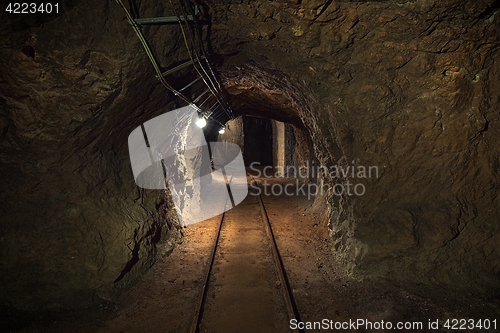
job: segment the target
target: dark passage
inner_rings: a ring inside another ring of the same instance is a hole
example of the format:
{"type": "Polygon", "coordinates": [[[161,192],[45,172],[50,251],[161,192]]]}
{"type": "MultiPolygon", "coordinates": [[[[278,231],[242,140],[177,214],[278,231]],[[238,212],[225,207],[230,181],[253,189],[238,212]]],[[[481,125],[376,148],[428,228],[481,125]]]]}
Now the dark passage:
{"type": "Polygon", "coordinates": [[[244,116],[243,121],[244,147],[243,151],[245,164],[247,166],[254,162],[258,162],[262,166],[273,166],[273,133],[272,124],[269,119],[244,116]]]}

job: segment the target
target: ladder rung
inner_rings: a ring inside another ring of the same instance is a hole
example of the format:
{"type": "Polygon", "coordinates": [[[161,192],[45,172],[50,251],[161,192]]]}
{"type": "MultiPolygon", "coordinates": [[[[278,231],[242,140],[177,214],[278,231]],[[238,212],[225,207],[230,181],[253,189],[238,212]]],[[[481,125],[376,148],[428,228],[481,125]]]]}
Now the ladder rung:
{"type": "Polygon", "coordinates": [[[209,100],[213,97],[216,97],[212,94],[210,94],[199,106],[200,108],[209,100]]]}
{"type": "MultiPolygon", "coordinates": [[[[134,20],[136,24],[141,25],[154,24],[173,23],[177,23],[179,20],[184,21],[184,16],[180,15],[182,16],[177,17],[177,16],[162,17],[150,18],[136,19],[134,20]]],[[[187,15],[187,20],[189,21],[193,21],[194,19],[192,15],[187,15]]],[[[194,11],[195,9],[195,15],[199,14],[199,10],[198,6],[195,6],[194,11]]]]}
{"type": "Polygon", "coordinates": [[[201,77],[199,77],[197,78],[191,82],[189,83],[185,86],[178,91],[181,92],[188,88],[194,84],[201,80],[201,77]]]}
{"type": "Polygon", "coordinates": [[[214,107],[218,104],[220,103],[217,101],[216,101],[208,110],[207,112],[211,112],[214,107]]]}
{"type": "Polygon", "coordinates": [[[178,71],[179,70],[189,66],[189,65],[193,64],[193,61],[191,60],[189,60],[177,66],[162,73],[163,76],[167,76],[173,73],[178,71]]]}
{"type": "MultiPolygon", "coordinates": [[[[189,65],[193,64],[193,61],[191,60],[189,60],[177,66],[162,73],[163,76],[167,76],[179,70],[189,66],[189,65]]],[[[202,56],[201,59],[203,59],[206,57],[202,56]]],[[[198,61],[199,63],[199,60],[198,61]]]]}
{"type": "Polygon", "coordinates": [[[216,112],[219,108],[220,107],[220,103],[217,101],[210,107],[211,108],[207,110],[207,114],[210,116],[216,112]]]}
{"type": "Polygon", "coordinates": [[[208,92],[211,90],[207,89],[193,101],[193,103],[197,103],[201,98],[203,96],[208,92]]]}
{"type": "MultiPolygon", "coordinates": [[[[178,16],[180,17],[175,16],[171,16],[169,17],[162,17],[150,18],[136,19],[134,20],[136,24],[141,25],[155,24],[172,23],[177,23],[179,18],[182,22],[184,20],[184,16],[178,16]]],[[[187,17],[188,21],[193,21],[193,17],[192,15],[188,15],[187,17]]]]}

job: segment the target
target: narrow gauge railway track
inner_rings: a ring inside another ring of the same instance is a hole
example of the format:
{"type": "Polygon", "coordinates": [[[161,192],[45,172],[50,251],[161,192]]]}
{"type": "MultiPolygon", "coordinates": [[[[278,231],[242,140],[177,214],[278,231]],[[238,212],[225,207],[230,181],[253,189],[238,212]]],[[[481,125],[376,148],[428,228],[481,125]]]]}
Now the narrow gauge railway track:
{"type": "Polygon", "coordinates": [[[252,325],[248,331],[257,332],[263,330],[267,332],[305,332],[301,330],[291,330],[288,326],[289,320],[294,318],[300,321],[300,317],[277,245],[264,203],[261,196],[250,195],[238,206],[222,215],[214,244],[205,273],[200,297],[197,301],[196,311],[189,333],[207,332],[214,333],[224,333],[230,330],[244,331],[243,325],[252,325]]]}

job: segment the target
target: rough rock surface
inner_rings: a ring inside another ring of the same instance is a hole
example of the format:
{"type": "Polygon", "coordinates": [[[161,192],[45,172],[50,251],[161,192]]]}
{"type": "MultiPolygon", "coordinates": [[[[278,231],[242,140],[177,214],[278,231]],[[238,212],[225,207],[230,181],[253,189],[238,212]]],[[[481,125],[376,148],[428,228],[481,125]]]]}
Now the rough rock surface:
{"type": "Polygon", "coordinates": [[[395,279],[443,285],[452,288],[467,288],[476,292],[499,292],[500,256],[497,246],[500,240],[498,171],[499,167],[498,115],[499,89],[499,50],[498,1],[423,1],[341,2],[312,1],[207,1],[212,18],[212,42],[215,50],[225,56],[223,76],[234,105],[253,114],[305,125],[314,143],[316,156],[324,166],[378,166],[379,176],[366,179],[346,177],[325,179],[332,183],[361,182],[367,187],[364,196],[329,196],[331,230],[334,254],[341,258],[354,277],[389,276],[395,279]]]}
{"type": "MultiPolygon", "coordinates": [[[[115,291],[127,284],[154,262],[158,241],[167,242],[166,252],[178,236],[177,217],[167,196],[159,191],[143,191],[135,185],[130,166],[127,145],[128,134],[143,122],[162,112],[158,110],[171,101],[164,88],[157,86],[151,68],[137,39],[117,3],[94,1],[78,4],[62,2],[60,15],[23,17],[9,14],[1,20],[9,25],[7,30],[2,30],[2,41],[0,70],[1,176],[1,246],[0,263],[2,291],[0,297],[2,305],[28,309],[81,307],[113,298],[115,291]]],[[[173,44],[162,44],[164,49],[156,51],[170,54],[175,62],[175,39],[173,44]]],[[[161,12],[162,6],[156,5],[146,15],[161,12]]],[[[159,40],[165,40],[166,36],[157,35],[159,40]]]]}
{"type": "MultiPolygon", "coordinates": [[[[397,280],[439,284],[451,288],[467,288],[476,292],[500,291],[499,159],[499,93],[500,89],[498,1],[421,0],[409,1],[215,1],[207,0],[203,9],[210,17],[211,50],[222,56],[221,76],[235,109],[244,114],[277,119],[308,130],[316,157],[324,166],[341,165],[378,166],[380,177],[359,180],[367,187],[364,196],[328,196],[333,254],[339,257],[353,277],[387,276],[397,280]]],[[[92,0],[77,3],[61,0],[61,14],[24,16],[1,14],[8,27],[1,31],[0,65],[1,205],[0,263],[3,304],[23,308],[79,307],[112,297],[115,279],[120,287],[154,261],[156,241],[173,241],[177,236],[176,217],[164,193],[138,191],[128,163],[127,135],[141,123],[176,106],[176,101],[156,81],[150,64],[117,3],[92,0]]],[[[180,31],[173,26],[144,28],[163,69],[186,59],[180,31]]],[[[138,5],[140,17],[171,15],[165,2],[146,0],[138,5]]],[[[346,183],[350,177],[325,177],[327,183],[346,183]]]]}

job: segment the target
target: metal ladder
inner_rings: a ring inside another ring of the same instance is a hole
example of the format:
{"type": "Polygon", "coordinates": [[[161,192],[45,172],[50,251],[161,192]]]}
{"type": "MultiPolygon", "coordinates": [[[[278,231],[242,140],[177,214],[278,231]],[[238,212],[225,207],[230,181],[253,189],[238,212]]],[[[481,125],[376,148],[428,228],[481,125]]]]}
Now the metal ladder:
{"type": "Polygon", "coordinates": [[[220,83],[211,66],[201,37],[199,33],[198,25],[200,21],[198,17],[200,13],[198,6],[194,6],[187,0],[170,0],[175,16],[158,17],[148,18],[133,18],[130,12],[122,0],[116,0],[124,11],[129,22],[139,39],[156,72],[156,79],[176,96],[189,105],[195,108],[204,119],[209,119],[218,124],[223,129],[226,121],[234,119],[234,115],[233,111],[228,103],[220,83]],[[179,24],[188,53],[189,59],[174,67],[162,71],[142,31],[141,27],[145,25],[158,25],[175,24],[179,24]],[[196,78],[181,88],[177,89],[167,82],[167,77],[183,69],[190,67],[196,72],[196,78]],[[198,96],[186,96],[184,91],[191,87],[191,89],[202,84],[206,87],[198,96]],[[205,104],[211,99],[213,104],[205,104]],[[208,94],[200,104],[201,99],[208,94]],[[177,6],[173,3],[176,1],[177,6]]]}

